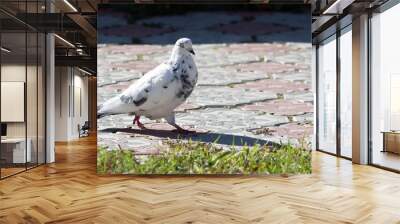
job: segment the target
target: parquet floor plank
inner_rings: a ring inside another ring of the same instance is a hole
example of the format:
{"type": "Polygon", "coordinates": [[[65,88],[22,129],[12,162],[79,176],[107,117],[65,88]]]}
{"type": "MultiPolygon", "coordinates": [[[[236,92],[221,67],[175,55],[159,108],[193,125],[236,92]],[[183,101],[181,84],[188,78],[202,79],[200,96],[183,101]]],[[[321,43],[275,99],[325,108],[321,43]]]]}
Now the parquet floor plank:
{"type": "Polygon", "coordinates": [[[284,177],[280,176],[230,176],[226,177],[204,176],[183,177],[177,176],[158,177],[145,176],[101,176],[96,174],[96,140],[94,136],[66,144],[56,144],[56,163],[43,166],[0,181],[0,223],[168,223],[375,223],[400,223],[400,175],[372,167],[352,164],[351,162],[318,152],[313,152],[313,174],[284,177]]]}

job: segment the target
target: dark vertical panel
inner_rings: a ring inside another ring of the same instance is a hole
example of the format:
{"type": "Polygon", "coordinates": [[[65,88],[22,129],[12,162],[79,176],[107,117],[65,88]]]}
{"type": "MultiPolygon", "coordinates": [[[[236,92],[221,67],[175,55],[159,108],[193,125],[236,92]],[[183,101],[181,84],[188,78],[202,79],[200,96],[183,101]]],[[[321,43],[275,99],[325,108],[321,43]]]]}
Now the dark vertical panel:
{"type": "Polygon", "coordinates": [[[368,130],[368,164],[372,164],[373,163],[372,132],[372,82],[371,84],[372,76],[371,78],[372,72],[371,58],[372,54],[372,35],[371,22],[372,18],[372,14],[371,10],[368,14],[368,30],[367,34],[368,44],[367,64],[368,68],[367,73],[368,91],[367,89],[368,95],[368,101],[367,99],[368,105],[367,104],[368,110],[368,116],[367,114],[368,120],[367,128],[368,130]]]}
{"type": "Polygon", "coordinates": [[[59,91],[60,91],[59,98],[59,103],[60,101],[59,105],[60,119],[62,116],[62,93],[61,95],[62,89],[62,77],[64,76],[63,73],[64,72],[60,72],[57,77],[58,77],[59,91]]]}
{"type": "MultiPolygon", "coordinates": [[[[72,75],[71,73],[72,88],[71,86],[72,97],[71,95],[72,99],[72,117],[75,118],[75,68],[73,67],[71,67],[72,75]]],[[[70,107],[71,109],[71,105],[69,105],[70,107]]]]}
{"type": "Polygon", "coordinates": [[[79,101],[80,104],[80,110],[79,114],[81,114],[78,116],[82,117],[82,89],[81,88],[79,89],[80,93],[80,100],[79,98],[80,102],[79,101]]]}
{"type": "Polygon", "coordinates": [[[316,119],[315,123],[316,127],[316,135],[315,139],[316,143],[315,142],[317,151],[319,148],[319,44],[317,44],[316,47],[316,69],[316,76],[315,80],[316,84],[316,100],[315,98],[316,109],[315,114],[316,112],[316,119]]]}
{"type": "MultiPolygon", "coordinates": [[[[71,84],[69,81],[68,88],[68,117],[71,117],[71,111],[70,107],[71,103],[71,84]]],[[[70,77],[70,74],[68,74],[68,77],[70,77]]]]}
{"type": "MultiPolygon", "coordinates": [[[[44,82],[44,137],[43,135],[44,141],[44,145],[45,149],[44,150],[44,163],[47,163],[47,119],[47,80],[48,76],[47,69],[47,45],[48,41],[47,39],[48,33],[46,32],[44,36],[44,55],[43,57],[45,62],[44,65],[44,78],[43,76],[44,82]]],[[[45,0],[45,12],[48,13],[47,0],[45,0]]]]}
{"type": "MultiPolygon", "coordinates": [[[[24,96],[25,94],[24,107],[24,111],[25,129],[25,170],[27,170],[27,149],[28,145],[27,140],[27,131],[28,133],[27,124],[27,85],[28,63],[28,26],[25,22],[25,85],[24,92],[25,90],[24,96]]],[[[27,12],[27,0],[25,2],[25,12],[27,12]]],[[[25,13],[25,21],[27,21],[27,13],[25,13]]]]}
{"type": "Polygon", "coordinates": [[[336,34],[336,155],[341,156],[341,117],[340,111],[341,113],[340,106],[341,99],[340,94],[341,75],[340,54],[340,40],[341,32],[339,28],[338,27],[336,34]]]}
{"type": "MultiPolygon", "coordinates": [[[[36,32],[36,60],[37,58],[36,65],[36,152],[37,150],[36,157],[36,166],[38,166],[39,162],[39,34],[40,33],[36,32]]],[[[36,13],[39,13],[39,4],[38,0],[36,2],[36,13]]]]}

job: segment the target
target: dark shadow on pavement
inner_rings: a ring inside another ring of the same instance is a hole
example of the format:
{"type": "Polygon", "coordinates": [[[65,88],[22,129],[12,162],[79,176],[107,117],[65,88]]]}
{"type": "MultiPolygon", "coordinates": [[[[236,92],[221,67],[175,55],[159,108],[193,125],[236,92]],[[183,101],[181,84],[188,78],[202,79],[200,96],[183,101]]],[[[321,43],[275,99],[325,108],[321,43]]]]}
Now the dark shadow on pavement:
{"type": "Polygon", "coordinates": [[[271,5],[243,4],[222,5],[216,4],[200,4],[194,5],[184,4],[171,6],[167,4],[149,4],[121,5],[116,4],[99,6],[98,19],[98,35],[97,40],[99,44],[154,44],[159,45],[172,44],[181,37],[190,37],[193,43],[198,44],[256,43],[293,42],[311,43],[311,14],[309,5],[281,5],[275,6],[271,5]],[[119,24],[114,24],[108,20],[114,16],[122,22],[119,24]],[[192,17],[204,13],[204,18],[192,17]],[[161,22],[160,18],[165,18],[161,22]],[[181,21],[191,21],[186,23],[181,21]]]}
{"type": "Polygon", "coordinates": [[[148,135],[163,138],[178,139],[198,141],[200,142],[221,144],[231,146],[252,146],[257,144],[259,145],[278,146],[279,144],[264,140],[246,136],[235,135],[219,133],[207,132],[200,132],[185,134],[180,133],[169,130],[151,129],[142,129],[120,128],[109,128],[107,129],[99,130],[99,132],[105,132],[112,133],[121,132],[131,134],[135,134],[148,135]]]}

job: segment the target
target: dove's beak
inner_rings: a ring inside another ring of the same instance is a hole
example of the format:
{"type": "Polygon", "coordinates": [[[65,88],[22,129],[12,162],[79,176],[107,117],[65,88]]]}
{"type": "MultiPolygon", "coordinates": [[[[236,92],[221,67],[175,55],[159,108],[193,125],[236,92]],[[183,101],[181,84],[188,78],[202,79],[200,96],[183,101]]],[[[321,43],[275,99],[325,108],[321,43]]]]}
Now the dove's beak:
{"type": "Polygon", "coordinates": [[[189,50],[190,53],[194,55],[195,55],[195,51],[194,53],[193,49],[189,50]]]}

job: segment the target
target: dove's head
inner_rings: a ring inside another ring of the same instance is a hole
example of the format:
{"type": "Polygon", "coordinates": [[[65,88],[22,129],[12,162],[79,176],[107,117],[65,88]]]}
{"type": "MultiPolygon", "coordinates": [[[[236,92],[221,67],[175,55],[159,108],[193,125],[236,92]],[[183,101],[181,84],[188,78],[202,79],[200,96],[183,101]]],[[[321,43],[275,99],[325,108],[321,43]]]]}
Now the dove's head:
{"type": "Polygon", "coordinates": [[[179,51],[183,53],[190,53],[194,55],[195,54],[192,47],[192,41],[188,38],[181,38],[177,40],[175,44],[175,47],[179,48],[179,51]]]}

